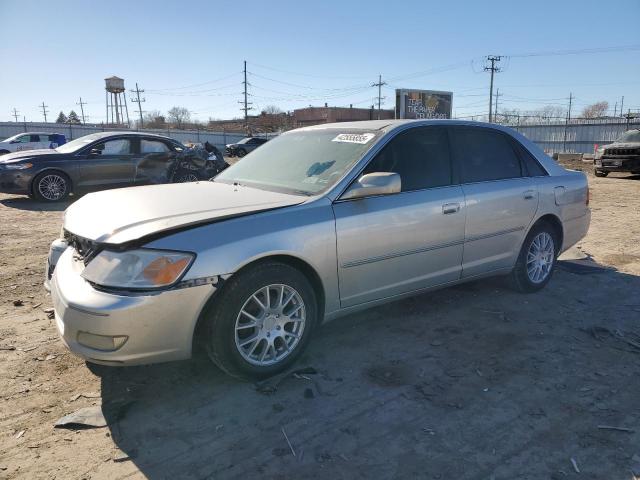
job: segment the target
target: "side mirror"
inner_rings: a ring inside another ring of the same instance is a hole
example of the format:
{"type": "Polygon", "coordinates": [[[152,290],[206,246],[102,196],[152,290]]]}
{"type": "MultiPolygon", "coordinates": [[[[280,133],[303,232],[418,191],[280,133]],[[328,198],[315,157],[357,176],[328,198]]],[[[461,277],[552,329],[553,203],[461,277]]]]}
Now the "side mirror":
{"type": "Polygon", "coordinates": [[[376,172],[364,175],[351,185],[349,189],[340,197],[343,200],[360,198],[377,195],[386,195],[401,192],[401,178],[399,174],[387,172],[376,172]]]}
{"type": "Polygon", "coordinates": [[[102,154],[102,150],[101,150],[97,148],[94,148],[89,151],[89,156],[94,157],[94,156],[98,156],[102,154]]]}

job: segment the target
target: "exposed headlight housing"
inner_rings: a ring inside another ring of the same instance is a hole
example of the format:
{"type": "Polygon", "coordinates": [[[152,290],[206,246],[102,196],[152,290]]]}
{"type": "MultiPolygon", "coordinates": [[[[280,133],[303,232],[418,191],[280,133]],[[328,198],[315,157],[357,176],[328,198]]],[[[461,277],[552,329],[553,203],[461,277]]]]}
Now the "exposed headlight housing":
{"type": "Polygon", "coordinates": [[[195,258],[195,254],[187,252],[168,251],[149,249],[138,249],[120,252],[104,250],[91,260],[80,275],[91,283],[104,287],[127,290],[147,290],[167,288],[177,283],[187,271],[195,258]]]}
{"type": "Polygon", "coordinates": [[[15,170],[19,170],[26,169],[33,167],[33,163],[28,163],[16,162],[14,163],[5,163],[1,164],[3,165],[5,169],[15,170]]]}

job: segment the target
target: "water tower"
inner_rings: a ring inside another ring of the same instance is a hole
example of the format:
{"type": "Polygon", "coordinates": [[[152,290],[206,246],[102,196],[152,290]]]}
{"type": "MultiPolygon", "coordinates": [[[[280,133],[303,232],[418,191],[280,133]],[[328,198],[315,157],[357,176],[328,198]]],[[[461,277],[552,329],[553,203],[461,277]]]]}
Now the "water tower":
{"type": "Polygon", "coordinates": [[[120,126],[125,124],[125,114],[126,116],[126,124],[128,128],[130,125],[124,85],[124,79],[114,76],[105,79],[106,101],[106,110],[107,114],[106,123],[120,126]]]}

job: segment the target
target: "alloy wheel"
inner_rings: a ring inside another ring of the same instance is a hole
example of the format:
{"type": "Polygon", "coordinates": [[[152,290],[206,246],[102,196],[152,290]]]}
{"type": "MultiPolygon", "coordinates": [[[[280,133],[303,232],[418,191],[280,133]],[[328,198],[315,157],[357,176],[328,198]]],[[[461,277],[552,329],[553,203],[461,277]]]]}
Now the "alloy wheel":
{"type": "Polygon", "coordinates": [[[38,183],[38,193],[46,200],[51,201],[55,201],[63,198],[67,190],[67,183],[64,177],[57,174],[48,174],[42,177],[38,183]]]}
{"type": "Polygon", "coordinates": [[[532,283],[537,284],[542,283],[549,275],[553,266],[555,254],[554,242],[552,236],[547,232],[541,232],[535,236],[531,244],[527,253],[526,269],[528,278],[532,283]]]}
{"type": "Polygon", "coordinates": [[[292,287],[282,284],[272,284],[259,289],[245,301],[237,317],[235,324],[235,341],[236,347],[242,358],[253,365],[266,366],[277,364],[294,351],[301,339],[305,327],[306,317],[306,311],[304,302],[300,294],[292,287]]]}

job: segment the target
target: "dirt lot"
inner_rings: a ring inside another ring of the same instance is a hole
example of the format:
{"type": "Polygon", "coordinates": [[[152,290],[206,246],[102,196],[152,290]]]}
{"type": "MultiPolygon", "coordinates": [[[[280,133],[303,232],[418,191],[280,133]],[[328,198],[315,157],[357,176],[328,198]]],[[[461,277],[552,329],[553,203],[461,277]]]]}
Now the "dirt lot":
{"type": "Polygon", "coordinates": [[[570,255],[587,256],[607,268],[597,272],[560,268],[545,291],[527,296],[510,292],[500,279],[477,282],[405,300],[341,319],[322,328],[299,365],[313,367],[318,373],[286,378],[274,393],[261,393],[251,384],[232,381],[202,359],[154,366],[117,369],[90,367],[61,347],[54,325],[43,310],[52,306],[41,285],[48,244],[59,232],[63,206],[52,209],[20,197],[0,196],[0,478],[284,478],[561,479],[630,479],[634,462],[640,471],[640,429],[640,178],[613,176],[603,179],[591,177],[593,220],[590,234],[570,255]],[[77,431],[52,428],[57,419],[81,407],[102,404],[109,427],[77,431]]]}

